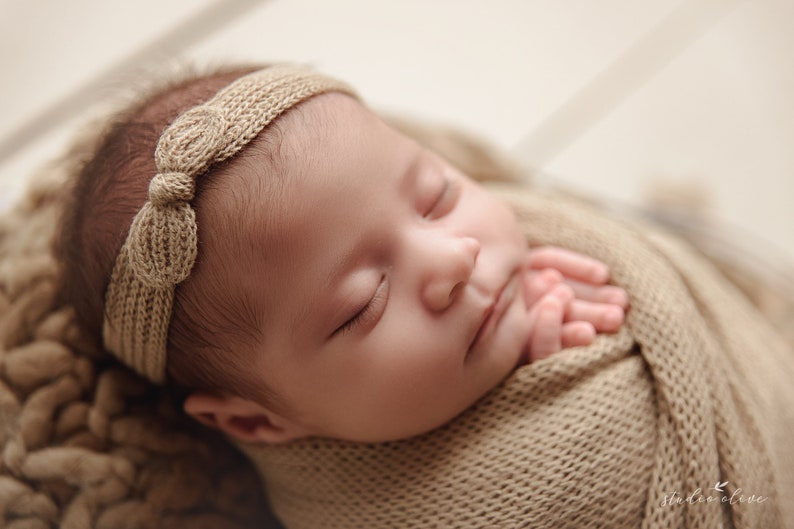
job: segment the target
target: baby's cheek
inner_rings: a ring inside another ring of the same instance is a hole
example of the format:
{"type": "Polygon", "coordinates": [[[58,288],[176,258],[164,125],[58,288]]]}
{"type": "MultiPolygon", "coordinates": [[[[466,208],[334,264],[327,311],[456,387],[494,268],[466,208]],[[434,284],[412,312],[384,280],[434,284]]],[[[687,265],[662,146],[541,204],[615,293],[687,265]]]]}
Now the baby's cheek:
{"type": "Polygon", "coordinates": [[[493,215],[489,223],[492,230],[492,236],[499,244],[505,252],[509,253],[512,260],[519,260],[523,262],[529,247],[527,239],[525,234],[513,212],[504,206],[503,210],[499,211],[500,215],[493,215]]]}
{"type": "Polygon", "coordinates": [[[525,251],[528,249],[528,242],[524,233],[524,231],[519,223],[517,218],[512,210],[503,205],[507,211],[506,213],[507,217],[505,224],[506,230],[511,236],[513,243],[522,250],[525,251]]]}

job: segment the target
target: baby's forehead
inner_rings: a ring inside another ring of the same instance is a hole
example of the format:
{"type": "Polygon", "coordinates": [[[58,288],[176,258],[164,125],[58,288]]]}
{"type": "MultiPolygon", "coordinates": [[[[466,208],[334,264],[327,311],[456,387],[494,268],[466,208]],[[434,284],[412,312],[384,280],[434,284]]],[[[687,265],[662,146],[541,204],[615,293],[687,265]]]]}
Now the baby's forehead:
{"type": "Polygon", "coordinates": [[[353,133],[363,125],[360,121],[361,116],[370,114],[369,109],[358,100],[349,95],[337,92],[330,92],[315,96],[288,110],[273,123],[275,130],[268,134],[268,130],[263,131],[265,139],[274,132],[281,136],[281,141],[288,143],[294,152],[281,152],[283,156],[298,155],[302,160],[311,159],[304,150],[311,150],[319,142],[327,142],[331,135],[342,133],[353,133]]]}
{"type": "Polygon", "coordinates": [[[200,229],[199,240],[203,239],[200,226],[206,227],[207,247],[225,246],[223,255],[227,261],[242,253],[248,259],[251,248],[279,248],[288,244],[291,234],[312,228],[301,224],[308,206],[304,199],[307,186],[313,188],[318,181],[327,186],[344,185],[348,175],[327,172],[327,166],[335,164],[332,158],[357,156],[356,135],[366,122],[360,119],[371,119],[368,110],[354,98],[340,93],[326,93],[311,98],[286,112],[267,127],[236,156],[216,169],[205,184],[197,211],[200,229]],[[354,137],[339,140],[341,135],[354,137]],[[338,147],[329,151],[329,144],[338,147]],[[232,251],[231,244],[238,247],[232,251]]]}
{"type": "Polygon", "coordinates": [[[233,270],[245,261],[261,258],[255,251],[270,252],[278,251],[283,245],[293,222],[300,213],[296,206],[296,174],[309,172],[313,163],[312,145],[318,132],[322,132],[327,122],[323,108],[331,108],[333,104],[325,94],[311,99],[291,109],[262,131],[234,157],[216,167],[204,177],[196,203],[196,211],[204,263],[225,271],[233,270]]]}
{"type": "MultiPolygon", "coordinates": [[[[392,194],[384,190],[394,188],[395,201],[399,190],[396,184],[384,184],[397,180],[415,150],[353,98],[338,94],[326,94],[309,100],[277,120],[228,163],[210,174],[197,209],[199,232],[199,263],[196,278],[216,283],[216,287],[242,301],[238,305],[253,308],[262,329],[267,328],[267,322],[280,322],[290,310],[284,307],[320,305],[306,296],[317,296],[326,284],[334,268],[348,263],[347,256],[365,231],[364,212],[374,209],[358,205],[375,203],[378,211],[393,211],[386,202],[392,194]]],[[[277,329],[289,328],[275,323],[277,329]]]]}
{"type": "Polygon", "coordinates": [[[319,144],[327,142],[341,130],[353,133],[357,126],[352,116],[356,113],[365,113],[370,112],[359,101],[346,94],[331,92],[315,96],[289,109],[258,134],[232,161],[229,166],[232,171],[239,172],[239,176],[251,185],[259,186],[273,180],[279,181],[281,176],[295,170],[307,171],[324,161],[317,153],[319,144]]]}
{"type": "Polygon", "coordinates": [[[218,169],[219,184],[237,187],[235,201],[257,202],[256,206],[266,206],[270,209],[288,198],[289,190],[295,186],[297,174],[304,179],[314,179],[329,162],[328,157],[356,155],[353,145],[345,152],[320,153],[322,145],[339,142],[339,135],[357,136],[362,123],[355,118],[356,114],[368,114],[369,110],[357,100],[345,94],[332,92],[318,95],[290,109],[264,129],[233,159],[218,169]]]}

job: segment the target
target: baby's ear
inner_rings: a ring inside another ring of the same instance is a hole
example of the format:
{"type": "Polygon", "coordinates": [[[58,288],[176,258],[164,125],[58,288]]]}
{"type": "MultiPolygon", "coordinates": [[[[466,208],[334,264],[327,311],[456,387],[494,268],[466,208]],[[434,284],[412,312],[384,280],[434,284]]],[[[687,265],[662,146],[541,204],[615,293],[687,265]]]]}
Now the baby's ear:
{"type": "Polygon", "coordinates": [[[197,391],[186,398],[183,407],[186,412],[204,425],[218,429],[237,440],[249,443],[281,443],[308,436],[309,432],[300,425],[289,420],[256,402],[234,396],[221,396],[197,391]]]}

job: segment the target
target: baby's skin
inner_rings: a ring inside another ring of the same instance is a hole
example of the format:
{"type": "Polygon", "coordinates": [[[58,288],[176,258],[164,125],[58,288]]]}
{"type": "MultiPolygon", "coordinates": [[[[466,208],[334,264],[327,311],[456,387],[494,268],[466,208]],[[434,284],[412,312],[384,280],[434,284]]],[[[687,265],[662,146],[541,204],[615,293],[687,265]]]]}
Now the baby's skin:
{"type": "Polygon", "coordinates": [[[532,331],[525,353],[526,361],[531,362],[546,358],[566,347],[589,345],[597,332],[616,332],[623,323],[624,311],[628,306],[627,293],[618,287],[608,285],[609,269],[604,263],[578,253],[555,247],[542,247],[528,250],[528,262],[523,275],[523,289],[524,301],[530,316],[532,331]]]}
{"type": "Polygon", "coordinates": [[[610,272],[604,263],[560,248],[529,248],[514,214],[504,203],[432,152],[388,126],[362,104],[349,96],[333,93],[314,97],[280,118],[276,161],[254,142],[232,176],[222,174],[224,191],[216,207],[199,211],[199,225],[210,226],[236,214],[240,219],[240,240],[231,244],[209,229],[202,236],[203,266],[231,288],[248,292],[256,302],[251,311],[262,325],[258,340],[249,344],[252,370],[280,396],[279,404],[258,402],[234,396],[194,393],[185,400],[186,412],[244,442],[284,442],[312,435],[370,442],[390,441],[424,433],[451,420],[496,386],[521,365],[542,360],[566,347],[591,344],[596,332],[614,332],[622,325],[628,300],[624,290],[607,284],[610,272]]]}

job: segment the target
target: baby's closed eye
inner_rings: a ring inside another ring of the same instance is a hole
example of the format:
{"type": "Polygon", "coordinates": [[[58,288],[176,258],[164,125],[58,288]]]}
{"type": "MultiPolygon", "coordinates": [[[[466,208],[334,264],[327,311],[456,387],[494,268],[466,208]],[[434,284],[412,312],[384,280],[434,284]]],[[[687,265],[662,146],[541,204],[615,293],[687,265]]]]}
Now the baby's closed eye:
{"type": "Polygon", "coordinates": [[[380,281],[376,289],[363,306],[355,310],[351,316],[342,324],[334,330],[332,337],[346,334],[354,331],[360,328],[370,328],[374,326],[383,314],[388,297],[389,291],[389,283],[386,276],[382,276],[380,281]]]}

